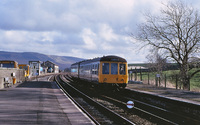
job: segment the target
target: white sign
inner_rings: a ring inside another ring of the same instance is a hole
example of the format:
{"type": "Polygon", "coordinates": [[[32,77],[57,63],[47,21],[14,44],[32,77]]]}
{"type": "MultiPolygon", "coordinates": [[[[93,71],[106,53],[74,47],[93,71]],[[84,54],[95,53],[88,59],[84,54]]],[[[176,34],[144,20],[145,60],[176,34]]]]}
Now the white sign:
{"type": "Polygon", "coordinates": [[[15,77],[15,73],[12,73],[11,76],[15,77]]]}
{"type": "Polygon", "coordinates": [[[127,103],[127,107],[130,109],[134,107],[134,102],[132,101],[128,101],[127,103]]]}
{"type": "Polygon", "coordinates": [[[160,77],[160,74],[156,74],[156,77],[160,77]]]}
{"type": "Polygon", "coordinates": [[[5,82],[8,82],[9,81],[9,77],[5,77],[5,82]]]}

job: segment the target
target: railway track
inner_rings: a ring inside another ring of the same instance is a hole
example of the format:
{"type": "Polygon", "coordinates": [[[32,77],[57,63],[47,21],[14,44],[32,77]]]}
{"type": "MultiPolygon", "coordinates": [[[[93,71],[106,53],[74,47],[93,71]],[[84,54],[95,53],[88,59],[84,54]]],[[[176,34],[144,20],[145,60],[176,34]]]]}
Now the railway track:
{"type": "MultiPolygon", "coordinates": [[[[89,90],[84,87],[82,88],[85,88],[81,90],[89,95],[90,94],[98,101],[100,100],[101,103],[110,108],[113,110],[115,110],[111,108],[114,107],[122,110],[122,112],[128,112],[123,114],[128,114],[130,115],[125,115],[123,116],[130,119],[131,120],[135,118],[131,116],[137,115],[145,118],[153,123],[160,124],[200,124],[200,121],[195,117],[190,117],[193,115],[186,114],[182,112],[181,114],[178,110],[172,110],[168,108],[164,108],[164,107],[168,107],[168,103],[161,102],[163,103],[160,104],[164,106],[153,105],[156,103],[150,103],[149,101],[145,101],[143,100],[148,100],[146,96],[144,94],[141,100],[140,98],[135,96],[134,97],[135,93],[129,90],[125,90],[122,92],[118,92],[112,93],[114,92],[108,93],[102,93],[102,91],[97,91],[98,95],[94,93],[88,92],[92,90],[89,90]],[[133,100],[135,104],[135,107],[132,109],[131,110],[126,108],[126,102],[130,100],[133,100]],[[114,105],[110,106],[109,107],[109,103],[111,103],[114,105]]],[[[169,105],[177,105],[177,102],[175,101],[170,101],[171,104],[169,105]]],[[[71,83],[78,82],[78,81],[70,79],[70,77],[65,77],[69,80],[73,80],[72,81],[71,83]]],[[[157,104],[160,100],[164,100],[162,99],[157,99],[157,100],[157,104]]],[[[152,97],[150,98],[154,98],[155,97],[152,97]]],[[[183,104],[182,104],[180,105],[185,105],[183,104]]],[[[140,94],[135,94],[138,95],[140,94]]],[[[154,100],[155,101],[156,99],[154,99],[154,100]]]]}
{"type": "Polygon", "coordinates": [[[136,124],[127,119],[114,112],[108,108],[86,95],[82,92],[77,89],[71,85],[69,83],[62,75],[57,75],[56,77],[55,75],[55,80],[58,84],[63,90],[79,107],[80,108],[97,124],[112,124],[119,125],[117,124],[123,125],[136,124]]]}
{"type": "Polygon", "coordinates": [[[115,104],[121,106],[119,107],[124,107],[122,106],[126,104],[123,102],[126,102],[130,100],[132,100],[134,101],[135,107],[129,112],[134,112],[134,114],[139,114],[137,115],[142,116],[151,121],[155,123],[162,124],[193,124],[199,125],[200,121],[184,114],[179,114],[175,112],[170,111],[156,106],[142,102],[137,100],[133,100],[133,98],[128,97],[124,96],[118,96],[117,98],[113,96],[112,95],[112,99],[110,95],[108,97],[107,95],[105,96],[101,95],[103,96],[103,100],[108,100],[109,102],[113,102],[115,104]],[[124,101],[121,101],[122,100],[124,101]]]}
{"type": "Polygon", "coordinates": [[[156,96],[145,95],[144,93],[141,93],[141,96],[138,92],[137,94],[133,91],[127,89],[122,95],[121,98],[124,98],[125,100],[129,100],[134,98],[135,106],[139,109],[141,109],[155,115],[167,120],[168,121],[170,121],[170,123],[177,124],[186,124],[199,125],[200,123],[199,116],[197,115],[199,112],[200,111],[198,106],[185,102],[178,101],[176,100],[172,100],[167,98],[156,96]],[[134,95],[140,96],[142,97],[137,97],[134,95]],[[196,113],[196,115],[193,114],[196,113]],[[191,108],[196,108],[194,109],[191,108]],[[189,110],[194,110],[192,111],[189,110]],[[123,95],[124,94],[126,95],[123,95]]]}
{"type": "MultiPolygon", "coordinates": [[[[70,80],[73,81],[70,83],[77,87],[82,91],[93,98],[94,99],[99,102],[103,105],[107,107],[130,120],[136,123],[137,124],[158,124],[156,123],[163,124],[177,124],[161,117],[155,115],[151,113],[136,107],[135,107],[132,109],[128,109],[126,105],[127,99],[119,94],[118,92],[114,91],[106,92],[108,91],[103,91],[100,89],[96,89],[92,90],[92,88],[86,89],[88,88],[76,86],[76,84],[72,84],[75,83],[77,83],[79,81],[74,80],[70,80]],[[101,91],[98,91],[99,90],[101,91]]],[[[65,77],[69,80],[71,79],[69,77],[65,77]]],[[[79,83],[77,85],[81,85],[79,83]]],[[[131,100],[133,99],[128,99],[131,100]]]]}

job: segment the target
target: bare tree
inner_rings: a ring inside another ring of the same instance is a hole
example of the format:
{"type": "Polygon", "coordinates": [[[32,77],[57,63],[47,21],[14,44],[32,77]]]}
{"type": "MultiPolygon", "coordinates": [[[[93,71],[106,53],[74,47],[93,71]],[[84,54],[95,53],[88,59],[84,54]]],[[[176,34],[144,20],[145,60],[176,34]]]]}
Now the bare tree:
{"type": "Polygon", "coordinates": [[[153,53],[151,53],[146,57],[148,61],[148,66],[151,71],[155,71],[159,74],[162,74],[163,69],[166,68],[167,64],[167,60],[161,56],[158,52],[159,51],[150,51],[153,53]]]}
{"type": "Polygon", "coordinates": [[[161,10],[161,15],[157,16],[152,16],[151,14],[147,14],[145,15],[146,19],[146,22],[140,25],[139,26],[139,32],[136,38],[141,41],[143,45],[149,45],[155,49],[160,50],[158,51],[166,56],[164,57],[170,58],[176,62],[179,65],[180,69],[180,81],[183,85],[183,89],[190,90],[190,79],[195,73],[199,72],[199,70],[194,72],[191,74],[189,74],[189,59],[192,57],[197,55],[200,47],[200,17],[198,11],[196,10],[192,7],[181,1],[173,1],[165,5],[164,9],[161,10]]]}

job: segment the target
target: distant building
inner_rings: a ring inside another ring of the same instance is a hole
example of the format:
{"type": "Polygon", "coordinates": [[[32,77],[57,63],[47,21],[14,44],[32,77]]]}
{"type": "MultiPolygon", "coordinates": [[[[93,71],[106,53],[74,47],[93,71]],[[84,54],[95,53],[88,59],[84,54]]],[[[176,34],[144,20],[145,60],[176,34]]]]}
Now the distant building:
{"type": "Polygon", "coordinates": [[[44,61],[41,65],[42,69],[43,67],[43,72],[44,74],[47,73],[48,68],[45,64],[45,63],[44,61]]]}
{"type": "Polygon", "coordinates": [[[42,65],[43,67],[47,67],[47,72],[50,73],[59,73],[59,66],[54,63],[50,61],[45,61],[47,62],[43,62],[42,65]]]}
{"type": "Polygon", "coordinates": [[[25,71],[25,77],[29,77],[30,71],[30,66],[26,64],[18,64],[19,68],[20,69],[24,69],[25,71]]]}
{"type": "Polygon", "coordinates": [[[41,61],[29,61],[29,65],[31,70],[30,75],[35,76],[42,74],[41,73],[41,69],[42,69],[41,65],[41,61]]]}

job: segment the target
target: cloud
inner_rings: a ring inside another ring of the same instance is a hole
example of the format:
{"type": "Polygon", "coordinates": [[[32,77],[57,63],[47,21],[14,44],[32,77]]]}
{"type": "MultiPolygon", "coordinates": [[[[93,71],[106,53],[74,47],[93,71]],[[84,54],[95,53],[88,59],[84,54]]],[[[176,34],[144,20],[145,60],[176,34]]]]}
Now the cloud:
{"type": "Polygon", "coordinates": [[[100,37],[103,37],[101,38],[108,42],[110,41],[114,41],[118,39],[117,36],[113,31],[113,30],[109,25],[105,24],[101,24],[99,27],[99,31],[100,29],[99,33],[100,37]]]}
{"type": "Polygon", "coordinates": [[[7,2],[5,7],[5,4],[0,4],[0,14],[3,21],[0,22],[0,25],[1,29],[8,30],[19,30],[40,31],[64,31],[68,31],[72,32],[78,30],[80,26],[79,17],[66,9],[64,8],[68,8],[68,2],[63,0],[57,1],[58,2],[53,1],[43,0],[44,1],[37,0],[33,0],[25,1],[27,0],[11,1],[7,0],[10,2],[7,2]]]}
{"type": "Polygon", "coordinates": [[[90,50],[96,50],[97,46],[96,48],[96,45],[94,41],[96,37],[96,34],[95,33],[91,31],[91,29],[86,28],[84,29],[83,30],[81,34],[81,36],[85,44],[83,47],[90,50]]]}
{"type": "Polygon", "coordinates": [[[139,54],[134,51],[138,48],[134,44],[135,40],[129,37],[130,32],[137,33],[137,24],[144,20],[142,13],[148,10],[154,13],[159,12],[162,0],[111,0],[45,0],[0,0],[0,19],[1,17],[0,26],[0,50],[7,51],[13,51],[24,52],[30,51],[63,56],[74,56],[84,58],[91,58],[108,54],[119,55],[128,59],[129,62],[136,62],[143,61],[146,55],[143,53],[139,54]]]}

